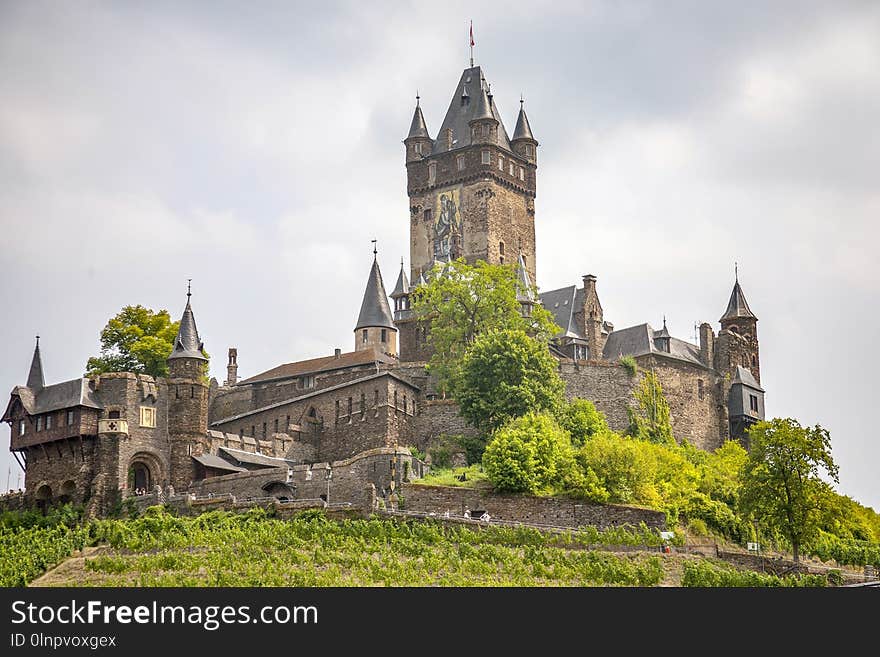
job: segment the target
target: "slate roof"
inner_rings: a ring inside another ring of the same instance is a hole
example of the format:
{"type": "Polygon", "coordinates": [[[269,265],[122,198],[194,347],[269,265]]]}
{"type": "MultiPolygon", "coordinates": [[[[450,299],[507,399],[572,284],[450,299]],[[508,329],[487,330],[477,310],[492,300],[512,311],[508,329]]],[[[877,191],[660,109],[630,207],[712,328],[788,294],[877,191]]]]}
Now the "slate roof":
{"type": "Polygon", "coordinates": [[[42,388],[45,386],[45,382],[39,346],[39,338],[38,336],[27,381],[27,387],[34,390],[42,388]]]}
{"type": "Polygon", "coordinates": [[[332,355],[284,364],[238,382],[236,385],[240,385],[293,377],[308,374],[370,364],[390,364],[396,362],[394,358],[375,348],[341,354],[337,357],[332,355]]]}
{"type": "Polygon", "coordinates": [[[285,467],[293,464],[293,462],[280,458],[266,456],[261,454],[253,453],[226,447],[218,447],[218,452],[223,452],[236,462],[263,467],[285,467]]]}
{"type": "Polygon", "coordinates": [[[430,138],[427,130],[425,121],[420,107],[417,102],[407,139],[414,138],[430,138]]]}
{"type": "Polygon", "coordinates": [[[403,260],[401,260],[401,269],[394,289],[390,296],[394,298],[405,296],[409,293],[409,282],[405,270],[403,260]]]}
{"type": "Polygon", "coordinates": [[[396,330],[393,318],[377,260],[374,258],[364,294],[355,330],[368,327],[383,327],[396,330]]]}
{"type": "Polygon", "coordinates": [[[757,319],[750,309],[738,280],[737,279],[733,288],[726,311],[720,321],[739,318],[750,318],[757,319]]]}
{"type": "Polygon", "coordinates": [[[512,140],[525,139],[536,141],[533,136],[528,119],[523,107],[523,101],[521,101],[521,106],[512,140]]]}
{"type": "Polygon", "coordinates": [[[190,295],[188,292],[186,306],[180,322],[178,334],[175,340],[174,347],[168,359],[188,358],[206,361],[208,359],[202,354],[203,345],[199,337],[195,321],[190,302],[190,295]]]}
{"type": "Polygon", "coordinates": [[[16,386],[11,393],[13,397],[18,396],[27,413],[33,415],[82,406],[97,409],[103,408],[97,401],[90,387],[88,378],[80,378],[48,386],[35,390],[25,386],[16,386]]]}
{"type": "MultiPolygon", "coordinates": [[[[451,128],[454,142],[452,146],[453,150],[471,145],[471,131],[468,123],[476,116],[482,105],[482,96],[485,89],[482,82],[483,74],[480,66],[475,66],[464,70],[452,98],[444,120],[434,142],[433,153],[447,152],[445,132],[451,128]],[[463,95],[467,95],[471,101],[462,104],[461,99],[463,95]]],[[[509,151],[511,150],[508,135],[493,100],[488,99],[488,108],[491,112],[491,116],[499,122],[497,145],[509,151]]]]}
{"type": "Polygon", "coordinates": [[[578,307],[577,300],[579,290],[573,285],[567,287],[540,293],[539,300],[545,309],[552,313],[554,320],[562,329],[559,336],[568,337],[585,338],[579,331],[573,319],[575,308],[583,306],[582,301],[578,307]]]}
{"type": "Polygon", "coordinates": [[[216,455],[208,453],[191,457],[196,461],[206,467],[234,472],[243,472],[247,471],[246,468],[239,467],[216,455]]]}
{"type": "Polygon", "coordinates": [[[613,360],[626,355],[636,356],[655,354],[687,361],[705,366],[700,359],[700,352],[699,347],[688,342],[675,338],[669,337],[670,352],[659,351],[654,344],[654,337],[660,332],[654,330],[649,324],[645,323],[634,326],[613,331],[608,336],[603,351],[603,357],[607,360],[613,360]]]}
{"type": "Polygon", "coordinates": [[[763,392],[764,390],[756,380],[750,371],[750,370],[741,366],[737,366],[731,383],[736,384],[738,383],[763,392]]]}

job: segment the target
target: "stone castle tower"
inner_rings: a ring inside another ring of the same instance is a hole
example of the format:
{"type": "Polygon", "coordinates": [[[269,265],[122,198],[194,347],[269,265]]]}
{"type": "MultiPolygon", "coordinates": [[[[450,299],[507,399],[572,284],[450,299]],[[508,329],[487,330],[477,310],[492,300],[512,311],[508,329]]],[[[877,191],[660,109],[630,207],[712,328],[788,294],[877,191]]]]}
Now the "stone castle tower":
{"type": "Polygon", "coordinates": [[[509,138],[481,68],[475,66],[464,70],[436,139],[430,138],[418,99],[409,133],[405,140],[408,196],[410,201],[410,280],[415,280],[435,263],[462,257],[470,263],[481,260],[494,264],[515,264],[521,252],[530,278],[535,281],[535,246],[534,201],[536,193],[537,143],[533,136],[525,111],[521,106],[513,138],[509,138]]]}
{"type": "Polygon", "coordinates": [[[170,483],[178,490],[185,490],[192,481],[194,473],[191,456],[199,455],[205,450],[208,410],[208,385],[205,374],[206,359],[203,353],[203,344],[200,340],[190,301],[191,293],[188,289],[186,304],[172,352],[168,359],[169,368],[168,385],[168,431],[170,442],[170,483]]]}
{"type": "Polygon", "coordinates": [[[381,273],[374,249],[374,259],[367,282],[357,322],[354,330],[355,336],[355,351],[360,351],[375,348],[381,352],[393,356],[397,355],[397,329],[394,323],[381,273]]]}

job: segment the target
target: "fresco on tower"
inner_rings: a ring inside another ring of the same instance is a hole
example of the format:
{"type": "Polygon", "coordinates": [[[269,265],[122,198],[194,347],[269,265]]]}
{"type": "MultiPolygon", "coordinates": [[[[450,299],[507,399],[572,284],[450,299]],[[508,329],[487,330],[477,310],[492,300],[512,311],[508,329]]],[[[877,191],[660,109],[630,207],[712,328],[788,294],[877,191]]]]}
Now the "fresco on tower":
{"type": "Polygon", "coordinates": [[[436,198],[434,230],[434,243],[433,256],[434,260],[446,261],[447,257],[454,259],[461,256],[461,227],[460,194],[459,188],[441,192],[436,198]]]}

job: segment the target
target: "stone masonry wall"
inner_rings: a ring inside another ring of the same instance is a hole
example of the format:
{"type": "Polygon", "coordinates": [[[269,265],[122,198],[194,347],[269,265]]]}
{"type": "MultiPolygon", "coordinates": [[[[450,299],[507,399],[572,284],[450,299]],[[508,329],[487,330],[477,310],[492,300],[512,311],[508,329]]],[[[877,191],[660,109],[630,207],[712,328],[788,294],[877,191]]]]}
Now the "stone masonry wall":
{"type": "Polygon", "coordinates": [[[566,397],[570,399],[577,397],[593,401],[597,409],[604,413],[611,429],[618,432],[625,432],[630,424],[626,408],[633,403],[633,391],[638,381],[638,377],[631,377],[626,369],[616,363],[592,362],[580,361],[577,366],[570,362],[561,362],[560,367],[560,375],[566,385],[566,397]]]}
{"type": "Polygon", "coordinates": [[[425,452],[429,445],[442,435],[450,436],[455,435],[478,436],[479,432],[468,424],[459,414],[459,408],[456,402],[448,400],[434,400],[422,402],[419,414],[415,419],[414,432],[414,442],[416,447],[425,452]]]}
{"type": "Polygon", "coordinates": [[[707,451],[712,451],[721,445],[728,435],[725,417],[726,401],[722,401],[722,397],[725,393],[720,378],[713,371],[661,356],[638,357],[639,368],[645,370],[653,369],[661,384],[664,395],[670,407],[670,415],[675,437],[680,441],[686,439],[696,446],[707,451]]]}
{"type": "Polygon", "coordinates": [[[401,491],[405,510],[442,515],[448,510],[452,516],[461,516],[465,509],[487,511],[492,519],[551,526],[574,527],[589,525],[602,529],[627,525],[636,526],[643,521],[649,528],[666,529],[665,516],[662,512],[643,508],[618,505],[589,504],[581,500],[557,497],[536,497],[528,495],[500,495],[476,489],[423,485],[416,483],[403,485],[401,491]]]}

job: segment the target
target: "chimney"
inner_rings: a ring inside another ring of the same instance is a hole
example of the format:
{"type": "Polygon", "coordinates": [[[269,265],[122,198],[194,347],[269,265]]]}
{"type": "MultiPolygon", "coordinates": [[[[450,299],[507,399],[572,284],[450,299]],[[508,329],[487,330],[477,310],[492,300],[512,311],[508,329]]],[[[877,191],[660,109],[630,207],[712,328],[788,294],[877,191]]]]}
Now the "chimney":
{"type": "Polygon", "coordinates": [[[229,348],[228,353],[227,379],[223,385],[235,385],[237,381],[237,348],[229,348]]]}
{"type": "Polygon", "coordinates": [[[334,351],[334,358],[338,359],[341,358],[341,349],[339,348],[335,348],[334,351]]]}
{"type": "Polygon", "coordinates": [[[707,367],[714,367],[714,343],[715,337],[713,329],[709,323],[704,322],[699,325],[700,358],[707,367]]]}

